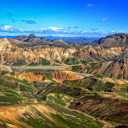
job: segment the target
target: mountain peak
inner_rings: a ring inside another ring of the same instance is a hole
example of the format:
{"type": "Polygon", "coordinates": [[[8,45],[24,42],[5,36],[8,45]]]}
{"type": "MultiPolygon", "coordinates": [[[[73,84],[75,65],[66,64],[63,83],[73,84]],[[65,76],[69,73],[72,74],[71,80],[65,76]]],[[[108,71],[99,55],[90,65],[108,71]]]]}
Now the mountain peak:
{"type": "Polygon", "coordinates": [[[39,38],[34,34],[30,34],[28,37],[28,38],[32,39],[35,38],[39,38]]]}
{"type": "Polygon", "coordinates": [[[98,42],[98,44],[104,47],[117,47],[122,46],[120,47],[128,45],[128,34],[124,33],[115,33],[117,34],[108,35],[107,37],[103,38],[101,38],[98,42]]]}
{"type": "Polygon", "coordinates": [[[60,38],[55,41],[53,42],[55,43],[59,43],[68,44],[65,42],[60,38]]]}
{"type": "Polygon", "coordinates": [[[60,37],[57,41],[63,42],[61,41],[63,41],[60,37]]]}

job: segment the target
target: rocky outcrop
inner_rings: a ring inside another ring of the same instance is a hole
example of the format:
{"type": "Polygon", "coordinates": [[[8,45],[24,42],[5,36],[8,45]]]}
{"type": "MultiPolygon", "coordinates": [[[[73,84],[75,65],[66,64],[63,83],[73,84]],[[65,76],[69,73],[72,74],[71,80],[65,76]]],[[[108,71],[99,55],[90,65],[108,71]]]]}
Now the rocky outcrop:
{"type": "Polygon", "coordinates": [[[52,79],[58,82],[63,82],[65,80],[74,80],[81,79],[79,77],[74,75],[74,74],[69,71],[53,71],[52,74],[52,79]]]}
{"type": "Polygon", "coordinates": [[[121,54],[124,48],[125,47],[118,47],[114,48],[106,49],[100,46],[86,46],[82,48],[74,53],[73,56],[78,58],[79,59],[84,60],[88,62],[92,62],[103,61],[107,60],[121,54]]]}
{"type": "Polygon", "coordinates": [[[26,36],[24,35],[16,37],[15,39],[18,40],[25,42],[27,42],[32,44],[36,43],[35,44],[40,42],[42,40],[35,35],[33,34],[28,35],[30,36],[26,36]]]}
{"type": "Polygon", "coordinates": [[[19,72],[15,72],[14,75],[11,73],[7,73],[6,76],[10,76],[17,79],[28,81],[30,83],[34,82],[35,81],[40,82],[46,80],[53,80],[60,83],[61,82],[63,82],[65,80],[75,80],[80,79],[80,77],[76,75],[75,76],[72,72],[68,71],[64,71],[56,70],[57,71],[47,72],[49,71],[42,73],[44,72],[36,72],[38,73],[34,72],[25,71],[19,72]]]}
{"type": "Polygon", "coordinates": [[[41,48],[37,48],[33,50],[33,52],[36,56],[44,58],[47,60],[54,61],[59,60],[60,62],[64,59],[68,58],[69,56],[69,58],[73,56],[71,55],[77,50],[74,48],[70,48],[66,49],[61,47],[61,48],[56,47],[54,48],[44,48],[46,49],[41,48]]]}
{"type": "Polygon", "coordinates": [[[101,38],[98,42],[99,45],[105,47],[115,47],[124,46],[128,45],[128,34],[124,33],[119,33],[111,35],[110,35],[104,38],[101,38]]]}
{"type": "Polygon", "coordinates": [[[15,75],[11,75],[10,73],[10,76],[14,77],[14,78],[22,80],[26,80],[30,83],[34,82],[35,81],[41,82],[43,80],[44,76],[42,74],[31,72],[27,72],[23,71],[25,72],[16,72],[15,75]]]}
{"type": "Polygon", "coordinates": [[[118,79],[128,79],[128,70],[127,72],[128,66],[128,61],[127,59],[123,59],[121,60],[107,61],[108,62],[98,63],[94,64],[93,67],[87,72],[92,74],[94,75],[99,74],[101,74],[107,76],[111,78],[118,79]]]}

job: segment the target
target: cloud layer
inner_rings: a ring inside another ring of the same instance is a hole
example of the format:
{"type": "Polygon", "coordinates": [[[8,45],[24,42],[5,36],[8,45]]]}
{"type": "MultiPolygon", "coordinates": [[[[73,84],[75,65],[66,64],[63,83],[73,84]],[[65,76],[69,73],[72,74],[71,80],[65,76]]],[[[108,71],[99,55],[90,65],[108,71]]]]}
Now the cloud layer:
{"type": "Polygon", "coordinates": [[[44,28],[40,28],[36,30],[26,30],[18,28],[13,27],[15,26],[11,26],[3,25],[5,26],[0,26],[0,32],[15,33],[20,33],[22,34],[27,33],[31,34],[29,33],[34,33],[38,35],[39,34],[41,34],[50,35],[48,34],[53,35],[61,35],[59,34],[63,35],[67,35],[82,36],[93,36],[98,37],[105,36],[111,34],[118,33],[115,31],[110,32],[102,31],[98,31],[97,32],[98,28],[92,28],[90,32],[84,31],[71,31],[67,28],[66,30],[66,28],[52,27],[44,28]]]}

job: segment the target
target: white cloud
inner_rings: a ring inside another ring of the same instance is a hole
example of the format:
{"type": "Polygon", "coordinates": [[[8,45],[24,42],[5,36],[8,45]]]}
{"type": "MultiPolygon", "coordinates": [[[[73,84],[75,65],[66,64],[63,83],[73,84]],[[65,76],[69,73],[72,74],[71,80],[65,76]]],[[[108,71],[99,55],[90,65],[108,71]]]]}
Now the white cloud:
{"type": "Polygon", "coordinates": [[[46,28],[41,28],[38,30],[52,30],[53,31],[64,30],[64,28],[53,27],[50,27],[46,28]]]}
{"type": "Polygon", "coordinates": [[[14,26],[3,25],[5,26],[0,26],[0,32],[15,32],[13,33],[20,32],[24,32],[24,30],[19,28],[15,28],[14,26]]]}
{"type": "Polygon", "coordinates": [[[89,7],[93,7],[95,5],[91,4],[88,4],[85,6],[89,7]]]}
{"type": "Polygon", "coordinates": [[[61,28],[53,27],[48,28],[55,31],[59,30],[63,30],[65,28],[61,28]]]}
{"type": "Polygon", "coordinates": [[[100,20],[103,22],[104,22],[110,19],[109,17],[106,17],[100,20]]]}
{"type": "Polygon", "coordinates": [[[13,26],[6,26],[6,25],[0,28],[3,30],[12,30],[13,28],[13,26]]]}

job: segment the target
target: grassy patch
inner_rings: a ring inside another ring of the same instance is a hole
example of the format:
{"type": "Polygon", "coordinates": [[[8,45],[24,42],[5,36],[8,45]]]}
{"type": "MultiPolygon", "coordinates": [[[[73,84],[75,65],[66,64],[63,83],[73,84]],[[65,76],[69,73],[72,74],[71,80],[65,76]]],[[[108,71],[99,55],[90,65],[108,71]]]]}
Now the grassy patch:
{"type": "Polygon", "coordinates": [[[57,125],[58,126],[62,128],[72,128],[70,127],[77,128],[90,128],[94,127],[96,128],[100,128],[104,125],[103,124],[93,120],[88,117],[85,116],[79,113],[77,113],[73,111],[68,110],[64,108],[65,105],[72,100],[72,97],[67,96],[63,94],[54,94],[54,98],[53,100],[53,96],[52,94],[52,98],[50,94],[47,98],[48,102],[48,105],[52,106],[52,108],[53,108],[58,112],[60,113],[55,114],[51,113],[51,116],[55,121],[57,125]]]}
{"type": "Polygon", "coordinates": [[[72,71],[74,71],[78,69],[79,68],[81,67],[79,66],[72,66],[72,71]]]}
{"type": "Polygon", "coordinates": [[[117,79],[121,79],[122,78],[122,74],[119,74],[117,77],[117,79]]]}
{"type": "Polygon", "coordinates": [[[106,77],[105,76],[101,74],[98,74],[95,76],[102,79],[106,77]]]}
{"type": "Polygon", "coordinates": [[[71,97],[66,95],[61,93],[62,94],[58,94],[54,93],[56,94],[52,93],[47,96],[47,101],[53,103],[54,104],[58,104],[59,106],[63,106],[63,107],[74,98],[71,97]]]}
{"type": "Polygon", "coordinates": [[[123,85],[119,85],[119,86],[128,87],[128,84],[121,84],[123,85]]]}
{"type": "Polygon", "coordinates": [[[28,65],[30,66],[38,66],[40,65],[36,62],[33,62],[28,65]]]}
{"type": "Polygon", "coordinates": [[[55,82],[52,78],[52,72],[48,71],[50,72],[43,72],[43,73],[45,77],[44,78],[52,81],[55,82]]]}
{"type": "Polygon", "coordinates": [[[8,73],[8,71],[4,70],[2,70],[1,73],[1,75],[4,75],[8,73]]]}
{"type": "Polygon", "coordinates": [[[3,92],[5,94],[11,94],[15,96],[19,96],[20,95],[13,90],[3,90],[0,92],[3,92]]]}
{"type": "Polygon", "coordinates": [[[112,78],[114,76],[113,73],[111,73],[110,78],[112,78]]]}
{"type": "Polygon", "coordinates": [[[42,116],[43,119],[39,118],[36,118],[30,117],[26,119],[24,118],[20,118],[19,120],[23,122],[24,122],[30,126],[34,128],[51,128],[52,125],[53,128],[57,128],[56,127],[55,123],[54,123],[51,121],[43,117],[42,113],[40,116],[42,116]]]}
{"type": "Polygon", "coordinates": [[[5,86],[9,86],[7,87],[13,89],[19,88],[21,92],[22,91],[27,91],[32,92],[36,90],[36,88],[34,88],[32,84],[28,83],[25,81],[24,81],[14,78],[7,76],[6,77],[7,79],[15,81],[15,84],[13,81],[13,84],[7,85],[10,83],[5,83],[5,86]],[[20,85],[20,83],[21,83],[21,84],[20,85]]]}
{"type": "Polygon", "coordinates": [[[68,65],[79,64],[78,60],[76,59],[78,58],[68,58],[63,62],[68,65]]]}
{"type": "Polygon", "coordinates": [[[22,101],[22,98],[21,97],[9,96],[0,96],[0,102],[8,102],[14,104],[16,104],[22,101]]]}
{"type": "Polygon", "coordinates": [[[33,66],[46,65],[50,65],[50,61],[47,60],[43,58],[39,58],[39,63],[37,62],[33,62],[29,64],[29,66],[33,66]]]}
{"type": "Polygon", "coordinates": [[[127,95],[123,93],[119,93],[119,95],[125,98],[128,98],[128,95],[127,95]]]}
{"type": "Polygon", "coordinates": [[[114,85],[113,83],[109,82],[103,83],[102,80],[99,80],[95,78],[86,78],[88,79],[78,80],[68,80],[64,81],[65,84],[69,86],[83,87],[88,89],[92,91],[92,90],[101,91],[111,91],[114,85]]]}
{"type": "Polygon", "coordinates": [[[60,64],[62,63],[58,60],[54,61],[57,63],[61,63],[60,64]]]}
{"type": "Polygon", "coordinates": [[[6,76],[8,78],[18,82],[22,83],[31,87],[33,87],[33,85],[29,83],[28,83],[25,81],[20,80],[12,77],[6,76]]]}
{"type": "Polygon", "coordinates": [[[86,63],[87,65],[87,61],[83,60],[80,60],[81,63],[85,65],[86,63]]]}
{"type": "Polygon", "coordinates": [[[14,65],[12,66],[20,66],[28,64],[23,60],[20,59],[18,60],[12,64],[14,65]]]}
{"type": "Polygon", "coordinates": [[[50,61],[47,60],[43,58],[40,58],[39,64],[42,65],[50,65],[50,61]]]}

